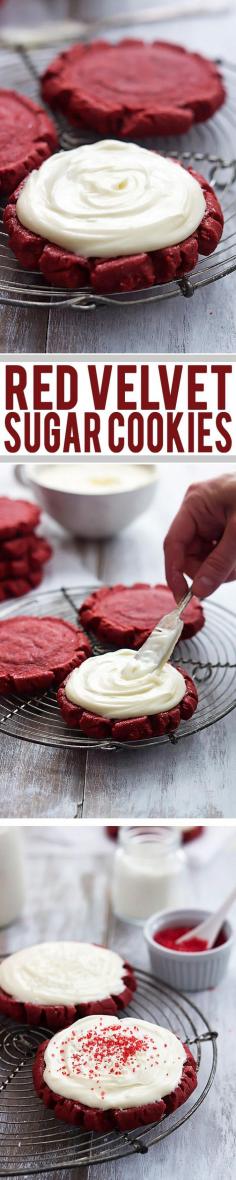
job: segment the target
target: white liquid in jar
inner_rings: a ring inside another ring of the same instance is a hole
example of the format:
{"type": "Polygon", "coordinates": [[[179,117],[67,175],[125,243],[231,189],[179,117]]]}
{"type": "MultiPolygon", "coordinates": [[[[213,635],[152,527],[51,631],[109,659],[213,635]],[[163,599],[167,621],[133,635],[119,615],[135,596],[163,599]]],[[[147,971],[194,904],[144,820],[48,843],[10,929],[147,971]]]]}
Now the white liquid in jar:
{"type": "Polygon", "coordinates": [[[35,481],[46,487],[66,492],[98,495],[122,492],[137,487],[150,483],[155,475],[155,466],[151,464],[138,464],[104,463],[89,463],[65,464],[61,463],[40,465],[38,469],[34,468],[33,477],[35,481]]]}
{"type": "Polygon", "coordinates": [[[156,911],[168,908],[178,907],[184,900],[183,872],[184,866],[184,859],[181,852],[168,849],[163,856],[163,850],[159,850],[157,843],[151,841],[139,842],[128,848],[118,847],[115,857],[114,872],[112,887],[112,903],[114,912],[118,917],[135,922],[143,921],[156,911]]]}
{"type": "Polygon", "coordinates": [[[24,904],[25,894],[24,869],[23,847],[20,833],[16,829],[5,827],[0,827],[0,927],[4,927],[15,921],[21,913],[24,904]]]}

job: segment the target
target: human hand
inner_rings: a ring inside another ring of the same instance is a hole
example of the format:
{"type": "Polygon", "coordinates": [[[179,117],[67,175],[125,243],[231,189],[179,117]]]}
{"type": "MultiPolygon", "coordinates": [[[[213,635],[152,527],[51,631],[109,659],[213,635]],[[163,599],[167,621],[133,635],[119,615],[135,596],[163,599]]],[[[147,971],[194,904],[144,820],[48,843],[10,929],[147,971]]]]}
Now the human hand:
{"type": "Polygon", "coordinates": [[[211,594],[224,582],[236,579],[236,475],[227,475],[207,481],[193,484],[188,488],[180,508],[171,525],[164,542],[166,578],[177,602],[184,596],[188,587],[184,575],[192,579],[192,592],[202,599],[211,594]]]}

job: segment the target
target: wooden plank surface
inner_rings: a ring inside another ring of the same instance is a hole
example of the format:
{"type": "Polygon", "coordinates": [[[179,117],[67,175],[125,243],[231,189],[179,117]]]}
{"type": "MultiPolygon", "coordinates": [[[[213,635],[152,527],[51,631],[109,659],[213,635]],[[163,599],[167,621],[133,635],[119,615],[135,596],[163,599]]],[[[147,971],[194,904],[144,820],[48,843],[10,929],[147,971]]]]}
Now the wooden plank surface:
{"type": "MultiPolygon", "coordinates": [[[[148,959],[142,928],[117,921],[110,912],[108,888],[111,878],[114,849],[100,829],[78,827],[63,829],[52,825],[42,828],[29,828],[24,830],[27,876],[27,897],[25,911],[20,921],[0,933],[0,954],[8,953],[37,941],[59,938],[95,940],[115,948],[137,966],[149,969],[148,959]]],[[[210,1175],[219,1180],[224,1176],[234,1180],[235,1141],[233,1032],[235,1024],[236,953],[234,949],[227,975],[218,988],[209,992],[195,993],[192,997],[210,1023],[218,1032],[218,1063],[215,1081],[204,1103],[188,1122],[173,1135],[149,1151],[148,1156],[131,1158],[112,1165],[93,1166],[89,1179],[123,1180],[124,1173],[128,1180],[155,1180],[160,1173],[162,1180],[182,1180],[183,1175],[191,1176],[191,1180],[209,1180],[210,1175]]],[[[188,903],[208,908],[217,906],[235,881],[235,859],[236,851],[235,828],[222,834],[229,839],[225,849],[202,867],[200,846],[208,836],[192,845],[187,855],[186,892],[188,903]]],[[[58,1171],[53,1174],[65,1180],[87,1180],[87,1171],[58,1171]]],[[[231,913],[232,922],[236,921],[236,907],[231,913]]]]}
{"type": "MultiPolygon", "coordinates": [[[[236,813],[235,792],[235,712],[210,728],[173,746],[169,744],[144,750],[108,753],[97,750],[87,756],[83,751],[66,751],[24,742],[6,735],[0,735],[0,815],[61,818],[118,816],[155,817],[234,817],[236,813]]],[[[160,463],[156,493],[149,510],[132,525],[110,541],[97,543],[80,542],[62,531],[47,517],[42,520],[42,529],[53,541],[55,556],[45,572],[43,589],[56,589],[65,583],[65,570],[67,586],[85,587],[100,581],[106,583],[142,581],[158,582],[164,579],[163,539],[174,512],[181,500],[186,487],[193,481],[233,470],[232,463],[160,463]]],[[[20,495],[12,465],[2,463],[0,475],[0,495],[7,488],[11,494],[20,495]]],[[[235,582],[220,589],[215,596],[216,601],[235,611],[235,582]]]]}
{"type": "MultiPolygon", "coordinates": [[[[235,351],[236,277],[232,275],[197,293],[193,300],[175,299],[163,304],[126,308],[108,308],[86,313],[68,310],[40,311],[32,312],[23,307],[18,311],[10,307],[1,311],[0,342],[1,351],[42,351],[46,348],[52,352],[134,352],[150,353],[155,351],[198,352],[214,352],[217,344],[217,351],[226,353],[235,351]]],[[[122,10],[137,13],[137,27],[126,28],[113,36],[134,35],[179,41],[191,48],[218,58],[223,56],[236,62],[236,19],[235,6],[229,4],[229,13],[209,16],[191,16],[144,27],[138,23],[138,12],[145,7],[142,0],[122,0],[122,10]]],[[[66,15],[88,19],[97,18],[117,10],[116,0],[104,0],[99,4],[94,0],[50,0],[49,6],[46,0],[22,0],[16,5],[15,0],[7,0],[0,14],[0,26],[20,21],[29,25],[48,19],[59,19],[66,15]]],[[[222,133],[222,157],[226,152],[225,138],[222,133]]],[[[209,143],[212,151],[211,133],[209,143]]]]}

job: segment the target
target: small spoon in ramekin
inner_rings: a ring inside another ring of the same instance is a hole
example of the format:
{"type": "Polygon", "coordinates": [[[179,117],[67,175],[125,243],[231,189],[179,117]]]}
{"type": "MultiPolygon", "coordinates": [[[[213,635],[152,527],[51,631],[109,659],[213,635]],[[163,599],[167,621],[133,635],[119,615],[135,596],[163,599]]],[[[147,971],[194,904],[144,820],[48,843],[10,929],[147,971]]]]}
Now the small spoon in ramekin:
{"type": "Polygon", "coordinates": [[[181,942],[181,946],[186,943],[193,937],[208,943],[206,949],[210,950],[214,945],[228,911],[236,899],[236,885],[215,913],[212,914],[197,926],[191,929],[185,934],[176,940],[176,948],[181,942]]]}

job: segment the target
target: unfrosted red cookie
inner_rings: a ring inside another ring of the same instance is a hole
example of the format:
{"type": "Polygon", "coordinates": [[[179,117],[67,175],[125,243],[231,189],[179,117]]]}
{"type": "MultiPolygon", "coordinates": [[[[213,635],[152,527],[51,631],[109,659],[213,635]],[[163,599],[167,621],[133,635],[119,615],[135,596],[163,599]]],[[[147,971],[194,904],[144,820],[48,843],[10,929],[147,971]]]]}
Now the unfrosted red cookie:
{"type": "MultiPolygon", "coordinates": [[[[0,604],[12,597],[21,597],[40,585],[43,575],[43,567],[52,555],[52,547],[43,537],[39,537],[33,533],[19,534],[9,540],[0,541],[0,604]]],[[[10,505],[15,503],[19,505],[19,502],[10,501],[10,505]]],[[[22,520],[22,506],[20,512],[22,520]]]]}
{"type": "Polygon", "coordinates": [[[125,986],[120,995],[112,995],[102,1000],[85,1003],[65,1005],[59,1004],[39,1004],[19,1001],[0,988],[0,1011],[6,1016],[19,1022],[25,1021],[31,1026],[43,1026],[55,1032],[71,1025],[75,1020],[90,1016],[100,1014],[113,1016],[127,1007],[131,1001],[136,988],[136,978],[132,967],[126,960],[123,965],[124,969],[123,978],[125,986]]]}
{"type": "Polygon", "coordinates": [[[10,194],[18,183],[34,168],[38,168],[43,161],[52,154],[58,144],[57,133],[52,121],[41,107],[26,96],[11,90],[0,89],[0,193],[5,194],[10,194]]]}
{"type": "Polygon", "coordinates": [[[97,41],[88,45],[78,44],[58,55],[47,68],[42,79],[42,93],[45,100],[50,106],[63,112],[71,123],[81,122],[104,136],[136,137],[185,133],[193,123],[206,121],[224,102],[226,95],[221,75],[215,63],[178,45],[158,41],[150,43],[134,39],[125,39],[114,45],[105,41],[97,41]]]}
{"type": "Polygon", "coordinates": [[[28,570],[28,562],[24,559],[17,560],[8,561],[4,560],[0,560],[0,584],[2,580],[12,576],[17,578],[27,576],[28,570]]]}
{"type": "Polygon", "coordinates": [[[197,1086],[197,1076],[196,1063],[187,1045],[184,1045],[186,1055],[179,1084],[173,1092],[159,1101],[140,1106],[123,1109],[111,1109],[103,1111],[97,1108],[92,1108],[61,1096],[52,1091],[44,1080],[45,1058],[44,1060],[45,1051],[49,1042],[45,1040],[38,1048],[33,1065],[33,1079],[35,1088],[39,1097],[54,1113],[57,1118],[75,1126],[81,1126],[86,1131],[92,1131],[101,1133],[108,1132],[115,1128],[118,1131],[126,1132],[153,1122],[157,1123],[166,1115],[171,1113],[183,1104],[190,1096],[197,1086]]]}
{"type": "Polygon", "coordinates": [[[119,742],[136,741],[174,733],[181,721],[190,719],[196,710],[198,702],[198,695],[196,687],[192,679],[184,669],[178,668],[185,680],[185,695],[178,705],[171,709],[149,716],[143,716],[120,720],[104,717],[85,710],[69,701],[66,695],[66,682],[60,685],[58,692],[58,702],[63,717],[68,727],[80,730],[85,736],[97,739],[113,739],[119,742]]]}
{"type": "Polygon", "coordinates": [[[0,550],[1,560],[16,560],[27,557],[28,550],[41,540],[34,532],[26,534],[18,534],[8,540],[0,540],[0,550]]]}
{"type": "MultiPolygon", "coordinates": [[[[79,614],[83,626],[107,643],[121,647],[128,646],[139,648],[163,616],[175,608],[176,603],[170,589],[165,585],[158,584],[154,586],[144,583],[136,583],[130,587],[120,584],[109,587],[103,587],[94,592],[82,604],[79,614]]],[[[186,639],[196,634],[204,625],[204,614],[201,602],[194,596],[183,614],[184,622],[182,638],[186,639]]]]}
{"type": "Polygon", "coordinates": [[[222,235],[224,220],[223,213],[215,192],[205,178],[190,168],[189,171],[200,184],[204,194],[206,208],[204,216],[197,230],[180,244],[164,248],[153,252],[103,260],[99,258],[89,259],[76,255],[50,243],[46,239],[27,230],[20,222],[17,215],[16,206],[21,189],[21,184],[11,197],[4,213],[4,223],[8,233],[11,249],[22,266],[26,268],[40,271],[49,283],[71,290],[89,285],[95,293],[105,295],[115,292],[126,292],[166,283],[182,277],[193,270],[198,261],[199,254],[207,255],[214,252],[222,235]]]}
{"type": "Polygon", "coordinates": [[[11,561],[26,560],[28,561],[37,560],[42,563],[50,558],[52,554],[52,547],[46,539],[40,535],[33,533],[18,535],[8,540],[0,541],[0,561],[11,561]]]}
{"type": "MultiPolygon", "coordinates": [[[[0,621],[0,692],[15,690],[22,695],[32,692],[36,693],[53,685],[58,685],[69,672],[91,654],[91,646],[83,631],[72,624],[59,618],[50,617],[20,616],[0,621]]],[[[37,579],[38,575],[34,573],[33,577],[37,579]]]]}
{"type": "Polygon", "coordinates": [[[0,541],[6,541],[11,538],[15,538],[18,533],[23,534],[33,533],[31,532],[39,523],[41,513],[39,508],[34,504],[24,500],[5,497],[0,497],[0,541]]]}
{"type": "MultiPolygon", "coordinates": [[[[26,577],[9,577],[0,581],[0,602],[6,601],[10,598],[15,598],[22,597],[41,584],[43,574],[41,568],[36,571],[31,571],[26,577]]],[[[1,652],[0,654],[0,662],[1,660],[1,652]]]]}
{"type": "MultiPolygon", "coordinates": [[[[25,543],[25,552],[23,551],[22,555],[14,556],[14,547],[12,552],[2,550],[0,543],[0,580],[9,578],[16,579],[24,577],[29,578],[35,572],[40,572],[43,565],[49,560],[52,555],[52,548],[50,544],[42,538],[35,537],[27,547],[27,538],[23,538],[23,546],[25,543]]],[[[10,546],[14,545],[14,541],[5,544],[10,546]]]]}

